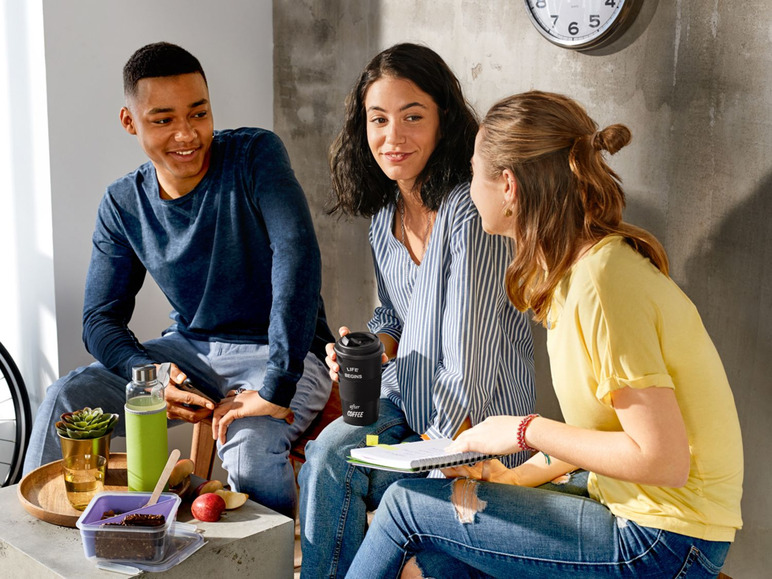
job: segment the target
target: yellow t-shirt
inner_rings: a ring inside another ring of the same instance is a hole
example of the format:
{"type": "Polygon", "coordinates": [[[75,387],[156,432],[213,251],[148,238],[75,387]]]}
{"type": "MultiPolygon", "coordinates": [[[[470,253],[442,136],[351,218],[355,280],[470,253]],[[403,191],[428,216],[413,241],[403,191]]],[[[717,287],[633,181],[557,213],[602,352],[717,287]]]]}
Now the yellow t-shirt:
{"type": "Polygon", "coordinates": [[[607,506],[613,513],[647,527],[658,528],[706,540],[731,541],[742,524],[740,508],[743,474],[743,461],[741,433],[733,396],[720,359],[694,305],[675,283],[618,236],[609,236],[595,245],[566,275],[555,292],[548,317],[548,346],[554,387],[567,424],[604,431],[622,431],[610,400],[610,392],[622,388],[668,387],[674,390],[689,437],[691,464],[688,481],[682,489],[634,484],[591,473],[588,484],[590,495],[607,506]]]}

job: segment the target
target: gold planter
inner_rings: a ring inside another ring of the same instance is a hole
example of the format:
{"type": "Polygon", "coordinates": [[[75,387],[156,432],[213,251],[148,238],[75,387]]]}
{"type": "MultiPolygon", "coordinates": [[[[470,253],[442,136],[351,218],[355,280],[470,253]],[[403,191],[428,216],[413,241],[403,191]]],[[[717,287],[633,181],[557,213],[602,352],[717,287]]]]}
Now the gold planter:
{"type": "Polygon", "coordinates": [[[111,433],[107,433],[101,437],[92,439],[72,439],[59,435],[63,459],[71,456],[88,454],[93,455],[102,456],[106,458],[105,475],[109,466],[110,444],[110,439],[111,433]]]}

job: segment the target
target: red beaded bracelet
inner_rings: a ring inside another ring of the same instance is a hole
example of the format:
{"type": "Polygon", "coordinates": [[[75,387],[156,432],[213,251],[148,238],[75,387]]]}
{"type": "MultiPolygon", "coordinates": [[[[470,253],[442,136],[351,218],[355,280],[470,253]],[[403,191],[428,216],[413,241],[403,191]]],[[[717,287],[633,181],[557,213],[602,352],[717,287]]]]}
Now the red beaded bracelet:
{"type": "Polygon", "coordinates": [[[525,440],[525,432],[527,428],[534,419],[540,416],[539,414],[529,414],[522,419],[517,429],[516,435],[516,439],[518,444],[523,451],[531,451],[535,453],[536,449],[528,445],[525,440]]]}

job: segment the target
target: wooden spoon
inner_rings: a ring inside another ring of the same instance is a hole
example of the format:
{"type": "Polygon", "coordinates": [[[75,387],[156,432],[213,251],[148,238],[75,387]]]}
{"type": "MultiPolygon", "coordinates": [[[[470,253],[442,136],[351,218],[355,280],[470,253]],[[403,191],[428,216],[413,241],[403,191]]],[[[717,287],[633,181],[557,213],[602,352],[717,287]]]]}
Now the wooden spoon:
{"type": "Polygon", "coordinates": [[[154,489],[149,500],[142,508],[156,504],[167,482],[174,467],[179,459],[180,455],[179,449],[174,449],[171,453],[154,489]]]}

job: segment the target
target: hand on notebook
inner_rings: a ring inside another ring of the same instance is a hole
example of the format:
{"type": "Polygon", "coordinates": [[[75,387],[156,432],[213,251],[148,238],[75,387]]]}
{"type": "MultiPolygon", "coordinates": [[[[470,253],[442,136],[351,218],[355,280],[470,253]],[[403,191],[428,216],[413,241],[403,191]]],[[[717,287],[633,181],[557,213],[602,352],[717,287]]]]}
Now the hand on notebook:
{"type": "Polygon", "coordinates": [[[459,434],[452,444],[447,447],[447,452],[461,452],[472,451],[496,455],[505,455],[519,452],[521,449],[517,442],[515,434],[523,417],[513,416],[490,416],[482,422],[459,434]]]}
{"type": "Polygon", "coordinates": [[[442,473],[449,478],[453,478],[464,477],[476,480],[494,482],[505,484],[515,484],[513,476],[513,472],[497,459],[489,459],[472,465],[451,467],[442,469],[442,473]]]}

